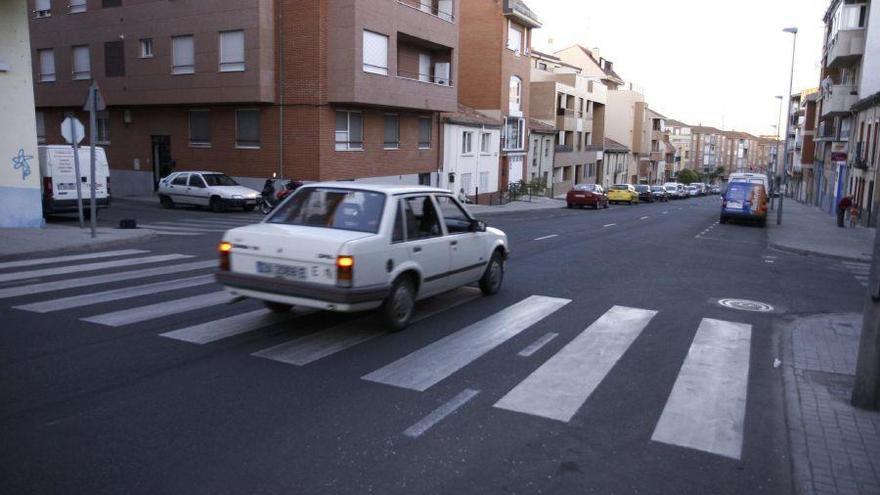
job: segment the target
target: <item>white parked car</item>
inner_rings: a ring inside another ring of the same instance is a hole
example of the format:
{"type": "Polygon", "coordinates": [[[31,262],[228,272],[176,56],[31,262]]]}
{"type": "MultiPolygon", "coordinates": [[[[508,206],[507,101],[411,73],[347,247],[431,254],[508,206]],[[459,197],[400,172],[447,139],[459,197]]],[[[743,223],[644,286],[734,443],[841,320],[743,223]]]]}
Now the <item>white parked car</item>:
{"type": "Polygon", "coordinates": [[[201,171],[184,171],[173,173],[159,181],[158,194],[161,205],[165,208],[172,208],[178,204],[191,205],[209,207],[216,212],[221,212],[231,207],[236,208],[242,208],[246,211],[252,211],[256,206],[260,194],[255,190],[240,185],[232,178],[219,172],[201,171]]]}
{"type": "Polygon", "coordinates": [[[416,301],[469,284],[478,283],[485,295],[498,293],[503,280],[505,261],[509,253],[507,235],[473,218],[449,191],[419,186],[388,186],[342,182],[312,183],[301,187],[260,223],[227,231],[220,246],[220,269],[216,279],[233,295],[261,299],[272,311],[287,311],[294,305],[343,312],[378,309],[390,329],[398,330],[406,326],[411,319],[416,301]]]}

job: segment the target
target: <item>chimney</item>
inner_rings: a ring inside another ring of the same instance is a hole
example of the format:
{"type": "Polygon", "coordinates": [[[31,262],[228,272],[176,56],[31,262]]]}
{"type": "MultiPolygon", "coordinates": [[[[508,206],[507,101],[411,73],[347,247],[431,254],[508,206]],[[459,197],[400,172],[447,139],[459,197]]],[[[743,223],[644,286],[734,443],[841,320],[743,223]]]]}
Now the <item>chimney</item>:
{"type": "Polygon", "coordinates": [[[591,51],[593,55],[596,59],[600,59],[601,58],[600,53],[600,48],[598,47],[593,47],[591,50],[591,51]]]}

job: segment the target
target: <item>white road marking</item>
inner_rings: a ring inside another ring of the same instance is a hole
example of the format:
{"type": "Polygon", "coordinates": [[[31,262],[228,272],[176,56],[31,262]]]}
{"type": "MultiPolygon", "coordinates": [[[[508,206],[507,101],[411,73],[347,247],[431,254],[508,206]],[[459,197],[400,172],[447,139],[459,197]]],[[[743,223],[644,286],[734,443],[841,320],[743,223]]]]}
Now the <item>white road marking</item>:
{"type": "Polygon", "coordinates": [[[178,231],[187,232],[223,232],[226,230],[220,229],[211,229],[199,227],[179,226],[171,226],[155,224],[142,224],[138,227],[154,230],[161,231],[165,231],[180,232],[178,231]]]}
{"type": "Polygon", "coordinates": [[[80,307],[157,293],[213,283],[215,275],[211,274],[187,278],[177,279],[130,287],[68,297],[37,302],[14,307],[17,309],[40,313],[44,313],[80,307]]]}
{"type": "Polygon", "coordinates": [[[604,228],[612,227],[617,225],[616,223],[613,223],[609,224],[603,225],[603,229],[604,228]]]}
{"type": "Polygon", "coordinates": [[[0,299],[15,297],[89,286],[164,275],[217,267],[217,261],[211,260],[164,266],[153,268],[106,274],[72,279],[18,286],[4,289],[0,289],[0,299]]]}
{"type": "Polygon", "coordinates": [[[843,261],[842,263],[847,266],[855,268],[870,269],[870,264],[866,263],[859,262],[855,262],[843,261]]]}
{"type": "Polygon", "coordinates": [[[178,236],[193,236],[206,235],[210,233],[204,232],[197,233],[193,232],[184,232],[163,230],[159,230],[149,229],[154,231],[157,235],[178,236]]]}
{"type": "Polygon", "coordinates": [[[645,220],[649,218],[648,216],[644,216],[639,219],[641,220],[645,220]]]}
{"type": "Polygon", "coordinates": [[[225,291],[218,291],[205,294],[179,299],[123,310],[93,316],[80,319],[88,322],[110,326],[117,327],[141,322],[225,303],[233,298],[225,291]]]}
{"type": "Polygon", "coordinates": [[[177,260],[181,259],[192,258],[193,255],[173,254],[135,258],[66,266],[0,274],[0,282],[10,281],[50,276],[54,276],[80,272],[101,270],[104,269],[177,260]]]}
{"type": "Polygon", "coordinates": [[[558,237],[558,234],[551,234],[553,235],[549,235],[541,237],[535,238],[534,241],[538,241],[545,240],[553,238],[558,237]]]}
{"type": "Polygon", "coordinates": [[[566,422],[573,417],[655,315],[656,311],[618,306],[614,306],[588,327],[579,335],[496,403],[494,407],[566,422]]]}
{"type": "Polygon", "coordinates": [[[463,329],[445,337],[363,377],[366,380],[418,391],[423,391],[446,378],[488,352],[571,302],[571,300],[541,296],[531,296],[463,329]]]}
{"type": "Polygon", "coordinates": [[[253,311],[176,330],[160,334],[160,336],[196,344],[205,344],[226,338],[256,330],[293,319],[304,314],[303,312],[275,313],[267,309],[253,311]]]}
{"type": "Polygon", "coordinates": [[[133,255],[149,253],[149,251],[133,249],[108,251],[92,253],[45,258],[31,259],[0,263],[0,269],[18,268],[27,266],[49,264],[73,261],[133,255]]]}
{"type": "Polygon", "coordinates": [[[464,405],[477,395],[479,391],[471,389],[466,389],[438,408],[404,431],[404,435],[413,438],[419,437],[435,425],[464,405]]]}
{"type": "Polygon", "coordinates": [[[701,322],[651,439],[658,442],[700,450],[740,460],[742,450],[744,418],[746,409],[751,331],[751,325],[705,318],[701,322]]]}
{"type": "Polygon", "coordinates": [[[539,350],[558,336],[557,333],[550,332],[541,337],[518,353],[519,356],[524,357],[530,357],[539,350]]]}
{"type": "MultiPolygon", "coordinates": [[[[369,325],[365,325],[367,318],[360,318],[323,330],[253,353],[254,356],[294,365],[303,366],[376,338],[388,334],[386,330],[379,328],[370,329],[369,325]]],[[[479,289],[463,288],[458,290],[436,296],[419,304],[411,321],[413,324],[444,311],[468,302],[480,296],[479,289]]]]}
{"type": "Polygon", "coordinates": [[[663,211],[662,214],[668,214],[668,211],[663,211]]]}
{"type": "Polygon", "coordinates": [[[860,281],[865,281],[865,282],[869,280],[869,278],[868,276],[856,275],[855,278],[860,281]]]}

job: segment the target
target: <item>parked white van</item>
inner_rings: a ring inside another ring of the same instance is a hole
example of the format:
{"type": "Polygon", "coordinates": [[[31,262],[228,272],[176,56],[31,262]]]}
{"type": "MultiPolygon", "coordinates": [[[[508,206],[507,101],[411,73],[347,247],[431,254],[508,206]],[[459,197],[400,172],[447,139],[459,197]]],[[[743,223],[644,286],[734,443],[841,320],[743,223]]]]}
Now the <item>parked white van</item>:
{"type": "MultiPolygon", "coordinates": [[[[80,164],[80,177],[76,178],[73,148],[68,145],[47,145],[38,147],[38,151],[44,215],[77,211],[77,202],[76,181],[80,180],[84,211],[88,211],[91,197],[90,164],[90,148],[81,146],[78,151],[80,164]]],[[[96,164],[96,206],[100,209],[110,207],[110,180],[109,167],[104,149],[96,146],[95,150],[96,164]]]]}

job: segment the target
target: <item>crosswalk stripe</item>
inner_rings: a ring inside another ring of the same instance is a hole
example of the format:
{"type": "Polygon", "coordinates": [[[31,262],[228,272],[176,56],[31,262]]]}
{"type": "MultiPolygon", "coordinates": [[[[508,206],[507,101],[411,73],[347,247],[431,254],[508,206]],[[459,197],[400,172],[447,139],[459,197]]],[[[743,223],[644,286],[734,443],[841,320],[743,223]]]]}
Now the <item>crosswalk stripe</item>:
{"type": "Polygon", "coordinates": [[[173,265],[167,265],[159,267],[92,276],[26,285],[0,289],[0,299],[16,297],[89,286],[164,275],[217,267],[217,260],[205,260],[173,265]]]}
{"type": "Polygon", "coordinates": [[[867,281],[869,280],[869,276],[855,275],[855,278],[860,281],[867,281]]]}
{"type": "Polygon", "coordinates": [[[857,262],[842,261],[843,264],[849,267],[856,268],[870,269],[870,264],[867,263],[857,262]]]}
{"type": "Polygon", "coordinates": [[[589,326],[561,350],[493,405],[497,408],[568,422],[577,412],[655,315],[656,311],[618,306],[614,306],[589,326]]]}
{"type": "Polygon", "coordinates": [[[289,320],[302,315],[302,312],[275,313],[267,309],[258,310],[236,315],[218,320],[211,321],[160,334],[163,337],[169,338],[196,344],[205,344],[226,338],[256,330],[289,320]]]}
{"type": "Polygon", "coordinates": [[[152,229],[157,235],[176,236],[197,236],[210,234],[207,232],[185,232],[162,230],[158,230],[152,229]]]}
{"type": "Polygon", "coordinates": [[[224,232],[224,229],[210,229],[198,227],[178,226],[170,226],[154,224],[141,224],[140,227],[159,231],[186,232],[224,232]]]}
{"type": "Polygon", "coordinates": [[[556,338],[559,334],[552,332],[550,332],[541,337],[518,353],[519,356],[524,357],[530,357],[547,344],[556,338]]]}
{"type": "Polygon", "coordinates": [[[471,389],[465,389],[455,397],[436,409],[416,423],[405,430],[404,435],[412,438],[416,438],[422,435],[432,427],[457,410],[478,395],[479,391],[471,389]]]}
{"type": "Polygon", "coordinates": [[[365,380],[419,391],[423,391],[446,378],[486,353],[568,304],[572,300],[540,296],[531,296],[461,330],[445,337],[386,366],[363,376],[365,380]]]}
{"type": "Polygon", "coordinates": [[[749,368],[751,325],[704,318],[699,327],[651,438],[654,441],[695,449],[737,459],[741,457],[749,368]]]}
{"type": "Polygon", "coordinates": [[[226,291],[218,291],[205,294],[128,309],[82,318],[83,321],[110,326],[117,327],[136,323],[216,305],[222,304],[233,299],[226,291]]]}
{"type": "Polygon", "coordinates": [[[249,225],[255,223],[259,223],[257,219],[252,220],[248,219],[243,221],[231,220],[198,219],[182,219],[178,222],[184,223],[204,225],[223,226],[227,226],[231,227],[249,225]]]}
{"type": "Polygon", "coordinates": [[[13,307],[17,309],[40,313],[44,313],[80,307],[168,291],[208,284],[214,282],[214,275],[211,274],[160,282],[93,293],[37,302],[13,307]]]}
{"type": "Polygon", "coordinates": [[[176,254],[169,254],[167,255],[160,255],[93,263],[63,266],[54,268],[48,268],[0,274],[0,282],[12,281],[49,276],[54,276],[80,272],[100,270],[110,268],[162,262],[190,258],[194,257],[192,255],[176,254]]]}
{"type": "Polygon", "coordinates": [[[142,254],[148,253],[149,251],[133,249],[125,250],[107,251],[84,254],[63,256],[15,261],[0,263],[0,269],[16,268],[35,265],[49,264],[83,260],[142,254]]]}
{"type": "MultiPolygon", "coordinates": [[[[294,365],[303,366],[386,334],[386,330],[364,328],[365,317],[323,330],[253,353],[254,356],[294,365]]],[[[480,290],[472,288],[462,288],[455,291],[436,296],[421,303],[412,318],[411,325],[425,319],[479,297],[480,290]]]]}

